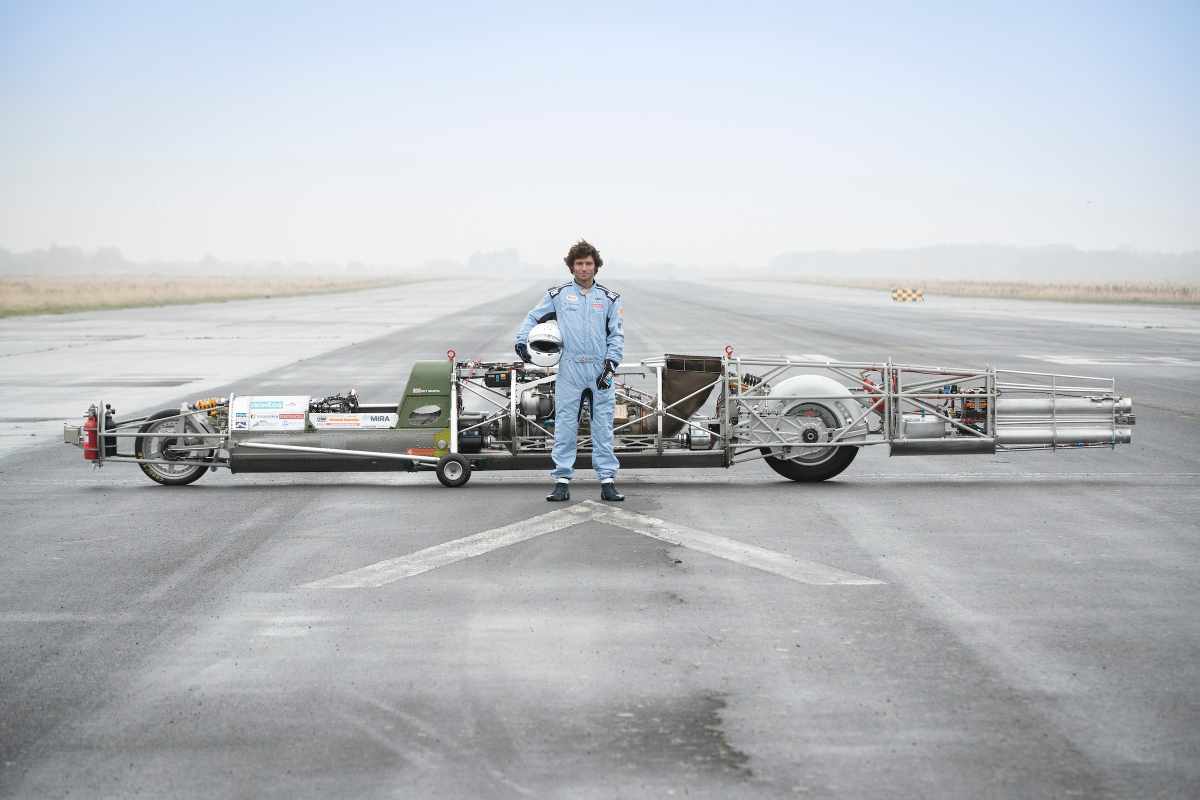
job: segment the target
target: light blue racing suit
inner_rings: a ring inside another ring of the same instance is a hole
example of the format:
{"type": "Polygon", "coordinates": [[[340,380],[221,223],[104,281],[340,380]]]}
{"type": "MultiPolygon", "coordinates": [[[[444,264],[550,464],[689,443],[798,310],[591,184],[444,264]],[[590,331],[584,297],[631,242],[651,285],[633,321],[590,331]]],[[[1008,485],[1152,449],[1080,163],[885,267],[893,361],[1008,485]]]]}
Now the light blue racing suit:
{"type": "Polygon", "coordinates": [[[574,472],[580,411],[585,391],[592,395],[591,414],[592,464],[600,481],[615,479],[619,463],[613,452],[613,425],[615,385],[604,391],[597,388],[596,381],[603,371],[606,358],[620,365],[623,355],[624,338],[620,295],[597,283],[585,292],[574,281],[548,290],[538,305],[530,311],[517,333],[515,343],[527,343],[530,330],[550,313],[555,313],[563,341],[563,351],[556,379],[553,459],[555,467],[551,474],[556,479],[570,479],[574,472]]]}

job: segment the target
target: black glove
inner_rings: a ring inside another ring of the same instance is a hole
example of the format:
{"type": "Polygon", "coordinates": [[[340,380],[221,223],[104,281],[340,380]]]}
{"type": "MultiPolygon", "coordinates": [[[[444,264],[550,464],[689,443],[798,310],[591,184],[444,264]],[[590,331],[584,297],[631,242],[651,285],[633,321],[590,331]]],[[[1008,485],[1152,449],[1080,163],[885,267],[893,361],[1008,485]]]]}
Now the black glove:
{"type": "Polygon", "coordinates": [[[523,362],[528,363],[532,361],[529,349],[527,344],[523,342],[520,342],[515,344],[515,352],[520,357],[523,362]]]}
{"type": "Polygon", "coordinates": [[[612,360],[606,359],[604,370],[598,377],[596,381],[597,388],[601,390],[606,390],[611,388],[613,380],[618,364],[612,360]]]}

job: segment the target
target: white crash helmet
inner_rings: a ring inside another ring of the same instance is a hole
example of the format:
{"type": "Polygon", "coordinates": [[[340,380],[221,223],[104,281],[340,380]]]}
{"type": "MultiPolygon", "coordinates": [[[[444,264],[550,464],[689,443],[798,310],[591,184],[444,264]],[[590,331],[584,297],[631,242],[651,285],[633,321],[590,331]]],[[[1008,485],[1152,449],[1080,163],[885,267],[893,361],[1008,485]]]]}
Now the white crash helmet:
{"type": "Polygon", "coordinates": [[[559,363],[562,352],[562,339],[559,327],[556,319],[540,323],[533,327],[528,336],[528,346],[532,363],[542,367],[552,367],[559,363]]]}

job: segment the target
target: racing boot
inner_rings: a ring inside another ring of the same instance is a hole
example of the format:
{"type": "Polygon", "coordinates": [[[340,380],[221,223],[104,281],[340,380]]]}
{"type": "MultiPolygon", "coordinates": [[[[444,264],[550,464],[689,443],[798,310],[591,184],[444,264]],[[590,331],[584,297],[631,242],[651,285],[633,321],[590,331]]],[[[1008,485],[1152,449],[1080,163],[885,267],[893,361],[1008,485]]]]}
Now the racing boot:
{"type": "Polygon", "coordinates": [[[609,481],[601,483],[601,497],[602,501],[620,502],[625,500],[625,496],[617,491],[614,482],[609,481]]]}
{"type": "Polygon", "coordinates": [[[570,498],[569,487],[569,483],[560,481],[556,483],[552,492],[546,496],[546,500],[552,502],[568,501],[570,498]]]}

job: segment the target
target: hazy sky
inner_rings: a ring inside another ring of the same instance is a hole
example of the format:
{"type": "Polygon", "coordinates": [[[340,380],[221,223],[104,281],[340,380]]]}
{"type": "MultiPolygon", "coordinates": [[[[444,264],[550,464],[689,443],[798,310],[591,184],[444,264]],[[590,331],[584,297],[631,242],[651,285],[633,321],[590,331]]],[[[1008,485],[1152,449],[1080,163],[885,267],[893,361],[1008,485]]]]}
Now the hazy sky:
{"type": "Polygon", "coordinates": [[[503,11],[493,4],[324,3],[304,11],[299,3],[14,3],[0,2],[0,246],[21,251],[50,245],[117,246],[134,259],[305,259],[410,264],[437,257],[464,258],[473,251],[517,247],[526,261],[552,262],[581,234],[596,242],[609,260],[760,264],[783,250],[918,246],[952,241],[1177,251],[1200,249],[1200,3],[974,3],[861,5],[741,2],[724,4],[525,4],[503,11]]]}

